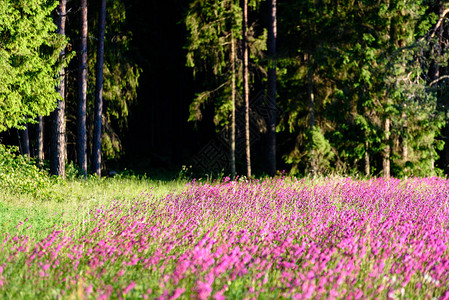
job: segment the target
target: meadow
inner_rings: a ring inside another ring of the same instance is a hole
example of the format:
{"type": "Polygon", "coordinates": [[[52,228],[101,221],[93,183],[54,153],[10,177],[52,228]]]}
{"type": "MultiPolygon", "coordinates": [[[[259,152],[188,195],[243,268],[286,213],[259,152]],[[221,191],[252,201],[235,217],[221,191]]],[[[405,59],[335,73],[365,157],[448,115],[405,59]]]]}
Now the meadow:
{"type": "Polygon", "coordinates": [[[282,177],[254,181],[186,182],[177,181],[166,183],[141,179],[72,180],[54,187],[54,192],[59,194],[56,200],[37,200],[30,196],[4,194],[0,199],[0,299],[290,299],[449,299],[449,230],[449,181],[440,178],[384,179],[357,180],[348,178],[300,179],[282,177]]]}

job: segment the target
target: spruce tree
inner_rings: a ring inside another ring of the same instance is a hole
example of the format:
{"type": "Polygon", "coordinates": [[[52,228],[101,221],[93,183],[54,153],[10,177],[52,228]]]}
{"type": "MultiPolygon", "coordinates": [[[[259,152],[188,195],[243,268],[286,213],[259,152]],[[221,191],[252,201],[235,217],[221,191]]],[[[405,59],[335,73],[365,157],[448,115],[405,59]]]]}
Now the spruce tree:
{"type": "MultiPolygon", "coordinates": [[[[246,149],[236,149],[236,136],[235,123],[236,115],[243,111],[243,103],[239,102],[242,97],[238,97],[243,91],[243,45],[237,41],[242,39],[243,12],[239,0],[213,1],[206,1],[196,0],[191,3],[186,19],[186,25],[188,30],[187,57],[187,65],[193,68],[194,75],[200,74],[205,78],[203,86],[204,90],[197,94],[190,106],[190,114],[189,121],[200,121],[202,117],[202,111],[209,103],[215,105],[214,121],[217,127],[230,127],[230,167],[231,175],[235,176],[235,168],[236,152],[240,151],[245,154],[248,147],[244,144],[246,149]]],[[[251,23],[247,28],[249,49],[248,56],[248,63],[251,67],[251,59],[260,58],[260,51],[266,49],[266,31],[259,36],[255,36],[254,27],[251,23]]],[[[250,1],[249,5],[254,8],[259,1],[250,1]]],[[[249,91],[249,82],[247,90],[249,91]]]]}
{"type": "Polygon", "coordinates": [[[101,175],[101,148],[103,104],[103,75],[104,53],[104,40],[105,30],[106,8],[106,0],[102,0],[101,3],[99,18],[98,44],[97,49],[97,60],[96,83],[95,94],[94,127],[93,150],[93,170],[99,178],[101,175]]]}
{"type": "Polygon", "coordinates": [[[276,173],[276,96],[277,98],[276,85],[277,76],[276,69],[276,50],[277,28],[277,7],[276,0],[271,0],[269,4],[270,9],[267,42],[267,51],[269,62],[267,81],[268,114],[267,134],[268,164],[268,174],[272,176],[276,173]]]}
{"type": "Polygon", "coordinates": [[[80,19],[80,38],[81,42],[78,54],[79,66],[78,92],[77,115],[77,138],[76,142],[77,146],[77,159],[78,167],[83,176],[87,177],[87,130],[86,126],[87,116],[87,106],[86,108],[87,98],[88,70],[87,65],[88,61],[87,57],[88,19],[88,11],[87,0],[81,0],[80,5],[81,18],[80,19]]]}
{"type": "Polygon", "coordinates": [[[66,63],[67,57],[60,58],[59,54],[67,42],[65,37],[57,34],[57,29],[52,17],[52,13],[58,4],[57,1],[38,0],[34,1],[21,1],[5,0],[0,2],[0,36],[2,37],[0,49],[0,100],[0,132],[13,127],[22,128],[28,120],[33,120],[38,116],[47,116],[53,111],[60,96],[56,90],[59,80],[59,73],[61,66],[66,63]]]}
{"type": "MultiPolygon", "coordinates": [[[[63,67],[59,74],[60,81],[57,90],[61,97],[61,100],[58,100],[56,108],[52,116],[52,128],[51,147],[50,170],[52,174],[65,178],[65,167],[66,159],[65,155],[66,139],[65,105],[65,71],[63,67]]],[[[67,4],[67,0],[60,0],[57,12],[57,20],[58,32],[61,36],[65,36],[67,4]]],[[[60,54],[61,59],[65,56],[65,49],[63,49],[60,54]]]]}

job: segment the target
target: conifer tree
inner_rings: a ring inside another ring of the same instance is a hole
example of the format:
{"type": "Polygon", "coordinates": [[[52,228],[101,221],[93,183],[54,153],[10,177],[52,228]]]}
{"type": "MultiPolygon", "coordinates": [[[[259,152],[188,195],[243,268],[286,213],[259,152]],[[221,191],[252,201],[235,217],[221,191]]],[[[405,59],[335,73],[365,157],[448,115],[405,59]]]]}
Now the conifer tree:
{"type": "Polygon", "coordinates": [[[93,151],[93,170],[99,178],[101,175],[101,147],[102,125],[103,97],[103,74],[104,52],[105,19],[106,17],[106,0],[102,0],[101,3],[99,18],[99,28],[97,54],[97,63],[96,82],[95,95],[94,128],[93,151]]]}
{"type": "MultiPolygon", "coordinates": [[[[197,94],[190,106],[190,114],[189,121],[200,121],[202,117],[202,109],[211,101],[215,107],[214,123],[218,126],[229,126],[231,134],[230,143],[230,165],[231,175],[235,176],[235,165],[236,151],[241,150],[246,157],[246,149],[235,149],[236,132],[235,127],[235,119],[239,111],[244,112],[243,103],[239,102],[239,96],[243,89],[243,54],[243,44],[236,42],[242,38],[243,13],[241,4],[239,0],[213,1],[204,1],[196,0],[191,3],[186,19],[186,23],[188,31],[187,56],[187,65],[193,68],[195,75],[199,73],[206,78],[204,86],[206,90],[197,94]]],[[[251,50],[248,53],[248,57],[253,59],[258,56],[260,51],[266,49],[266,32],[256,37],[252,25],[247,28],[248,36],[248,45],[251,50]]],[[[248,5],[255,7],[259,1],[251,1],[248,5]]]]}
{"type": "Polygon", "coordinates": [[[24,127],[25,127],[24,129],[20,131],[19,136],[20,134],[20,144],[21,154],[26,156],[29,157],[30,157],[30,146],[29,137],[28,124],[25,124],[24,127]]]}
{"type": "Polygon", "coordinates": [[[87,95],[87,59],[88,15],[88,11],[87,0],[81,0],[81,11],[80,26],[81,42],[78,56],[79,61],[78,98],[77,123],[77,138],[76,142],[77,146],[77,158],[78,166],[83,176],[87,177],[87,131],[86,127],[87,113],[86,109],[87,95]]]}
{"type": "Polygon", "coordinates": [[[60,96],[55,89],[59,81],[58,73],[62,64],[66,62],[66,57],[60,59],[59,54],[66,44],[66,38],[56,34],[56,27],[51,14],[59,2],[39,0],[33,1],[18,1],[6,0],[0,2],[0,34],[3,38],[0,52],[0,92],[0,132],[10,128],[22,128],[27,121],[34,120],[38,115],[47,116],[54,110],[56,103],[60,96]]]}
{"type": "MultiPolygon", "coordinates": [[[[135,58],[135,50],[133,44],[133,34],[127,26],[128,18],[126,2],[122,0],[107,1],[106,10],[105,33],[104,42],[103,85],[102,100],[103,98],[101,140],[101,152],[102,160],[119,159],[123,154],[122,139],[126,136],[131,104],[136,103],[141,69],[137,64],[135,58]]],[[[93,169],[94,137],[95,101],[97,93],[96,88],[97,84],[98,50],[98,38],[88,40],[88,56],[87,67],[88,71],[87,98],[86,106],[87,110],[87,122],[86,126],[88,138],[87,148],[91,149],[92,167],[93,169]]],[[[100,24],[101,0],[89,3],[89,31],[97,34],[100,30],[100,24]]]]}
{"type": "MultiPolygon", "coordinates": [[[[50,170],[52,174],[65,178],[65,136],[66,132],[65,113],[65,71],[63,67],[59,74],[60,81],[57,89],[62,99],[58,100],[56,109],[53,113],[52,128],[51,153],[50,166],[50,170]]],[[[58,12],[57,19],[58,32],[61,36],[65,36],[66,11],[67,0],[60,0],[57,12],[58,12]]],[[[61,59],[65,56],[65,50],[63,49],[60,54],[61,59]]]]}
{"type": "Polygon", "coordinates": [[[251,178],[252,173],[251,170],[251,152],[250,148],[251,144],[250,129],[250,120],[249,116],[250,112],[249,101],[249,80],[248,51],[248,33],[247,35],[248,27],[248,0],[243,0],[243,8],[242,31],[242,40],[243,62],[243,89],[244,105],[245,127],[244,134],[245,132],[245,150],[246,170],[246,174],[247,178],[251,178]]]}
{"type": "Polygon", "coordinates": [[[44,158],[44,123],[43,118],[42,116],[38,116],[37,120],[36,133],[36,156],[38,161],[40,165],[42,165],[44,158]]]}
{"type": "Polygon", "coordinates": [[[276,99],[277,95],[276,88],[276,49],[277,27],[277,16],[276,12],[277,7],[276,0],[271,0],[269,5],[270,9],[267,43],[267,51],[269,62],[267,81],[267,91],[269,118],[267,127],[268,153],[268,174],[272,176],[276,173],[276,99]]]}

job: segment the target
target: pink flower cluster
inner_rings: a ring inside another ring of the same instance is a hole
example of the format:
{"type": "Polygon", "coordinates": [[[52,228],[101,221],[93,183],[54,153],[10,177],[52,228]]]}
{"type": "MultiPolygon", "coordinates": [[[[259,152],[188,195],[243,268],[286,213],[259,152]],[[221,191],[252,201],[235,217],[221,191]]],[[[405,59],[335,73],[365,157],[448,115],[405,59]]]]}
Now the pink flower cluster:
{"type": "Polygon", "coordinates": [[[47,237],[39,241],[31,240],[26,236],[5,234],[0,241],[0,294],[13,298],[23,295],[18,285],[34,294],[47,295],[49,290],[57,296],[68,297],[72,295],[98,299],[120,298],[170,299],[185,298],[210,299],[275,297],[296,299],[433,298],[449,299],[449,181],[437,178],[411,179],[405,181],[377,179],[362,181],[348,179],[312,181],[279,178],[243,183],[226,180],[218,184],[189,183],[184,190],[159,199],[150,196],[127,204],[116,200],[108,207],[99,207],[91,211],[84,224],[62,224],[57,228],[52,228],[47,237]]]}

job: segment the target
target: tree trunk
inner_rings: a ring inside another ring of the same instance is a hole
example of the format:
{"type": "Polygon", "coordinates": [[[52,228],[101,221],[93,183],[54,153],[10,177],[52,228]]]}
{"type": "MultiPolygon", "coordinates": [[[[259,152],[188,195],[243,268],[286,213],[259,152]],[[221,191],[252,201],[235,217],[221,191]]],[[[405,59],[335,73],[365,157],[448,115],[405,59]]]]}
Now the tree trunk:
{"type": "Polygon", "coordinates": [[[81,42],[79,54],[79,76],[78,99],[77,124],[77,158],[78,166],[83,176],[87,177],[87,141],[86,118],[87,81],[87,36],[88,30],[87,7],[87,0],[81,0],[81,42]]]}
{"type": "Polygon", "coordinates": [[[30,157],[30,152],[29,139],[28,124],[25,124],[25,129],[20,131],[21,144],[22,154],[23,155],[30,157]]]}
{"type": "MultiPolygon", "coordinates": [[[[313,72],[314,74],[312,61],[309,54],[307,54],[306,58],[308,66],[308,98],[309,120],[309,130],[312,131],[315,125],[315,117],[314,110],[315,104],[314,100],[313,81],[313,72]]],[[[317,165],[316,159],[312,154],[310,157],[310,175],[315,176],[317,171],[317,169],[316,165],[317,165]]],[[[309,141],[309,152],[311,153],[313,149],[313,141],[309,141]]]]}
{"type": "Polygon", "coordinates": [[[270,9],[270,23],[268,32],[267,47],[270,64],[268,70],[268,92],[267,90],[269,116],[267,133],[268,143],[268,174],[271,176],[275,175],[276,171],[276,74],[276,45],[277,29],[276,6],[276,0],[271,0],[270,9]]]}
{"type": "Polygon", "coordinates": [[[99,18],[99,32],[97,52],[97,64],[96,77],[95,100],[94,130],[93,143],[93,171],[98,175],[96,176],[101,177],[101,145],[102,123],[103,92],[103,74],[104,52],[105,19],[106,15],[106,0],[102,0],[99,18]]]}
{"type": "Polygon", "coordinates": [[[236,75],[235,68],[236,54],[235,47],[234,34],[232,31],[231,36],[231,69],[232,75],[231,97],[232,105],[231,128],[231,135],[230,139],[231,145],[231,162],[230,160],[231,176],[232,180],[234,180],[236,176],[236,160],[235,156],[236,138],[236,100],[235,102],[236,96],[236,75]]]}
{"type": "MultiPolygon", "coordinates": [[[[408,138],[407,130],[408,132],[407,116],[405,112],[406,111],[404,111],[401,116],[404,121],[404,123],[402,128],[403,132],[402,143],[402,157],[405,167],[405,163],[408,161],[408,145],[407,136],[408,138]]],[[[406,108],[406,104],[404,104],[404,109],[406,108]]]]}
{"type": "MultiPolygon", "coordinates": [[[[65,71],[62,67],[60,74],[60,82],[57,89],[61,96],[61,100],[57,100],[57,107],[53,113],[51,149],[50,166],[50,170],[52,174],[65,178],[65,133],[66,129],[65,116],[65,71]]],[[[58,15],[58,34],[65,35],[66,8],[67,0],[60,0],[58,15]]],[[[65,54],[65,49],[63,49],[60,54],[62,58],[65,54]]]]}
{"type": "Polygon", "coordinates": [[[39,165],[43,164],[44,156],[44,125],[43,118],[44,117],[40,116],[37,118],[36,135],[36,154],[39,165]]]}
{"type": "Polygon", "coordinates": [[[430,152],[431,159],[430,164],[431,172],[431,176],[435,176],[435,163],[434,150],[433,145],[431,145],[430,152]]]}
{"type": "Polygon", "coordinates": [[[365,145],[365,152],[364,156],[365,168],[365,175],[368,176],[370,175],[370,159],[368,151],[369,147],[369,144],[366,140],[365,145]]]}
{"type": "Polygon", "coordinates": [[[248,38],[247,29],[248,7],[248,0],[243,0],[243,13],[242,36],[243,62],[243,90],[245,110],[245,148],[246,158],[247,178],[249,179],[251,176],[251,169],[250,146],[250,121],[249,114],[250,110],[249,103],[249,82],[248,51],[248,43],[247,45],[248,38]]]}
{"type": "Polygon", "coordinates": [[[385,141],[385,148],[383,152],[383,175],[385,178],[389,178],[390,176],[390,139],[390,119],[386,117],[384,124],[384,128],[385,138],[384,143],[385,141]]]}
{"type": "MultiPolygon", "coordinates": [[[[444,28],[444,24],[438,28],[438,36],[439,46],[437,50],[437,57],[441,57],[442,54],[440,50],[446,48],[443,42],[444,28]]],[[[433,74],[431,74],[431,81],[438,79],[440,76],[440,66],[436,58],[433,62],[434,65],[433,74]]],[[[433,152],[433,145],[430,145],[431,163],[430,161],[431,167],[430,165],[431,171],[431,175],[434,176],[435,162],[433,152]]],[[[443,160],[449,165],[449,148],[446,142],[443,152],[443,156],[444,156],[443,160]]],[[[436,4],[437,4],[438,14],[441,16],[444,10],[444,5],[443,1],[437,1],[436,4]]],[[[439,103],[440,103],[441,94],[441,90],[437,81],[435,84],[437,98],[439,103]]],[[[447,123],[445,127],[448,127],[447,123]]],[[[442,131],[444,132],[444,128],[442,131]]]]}

